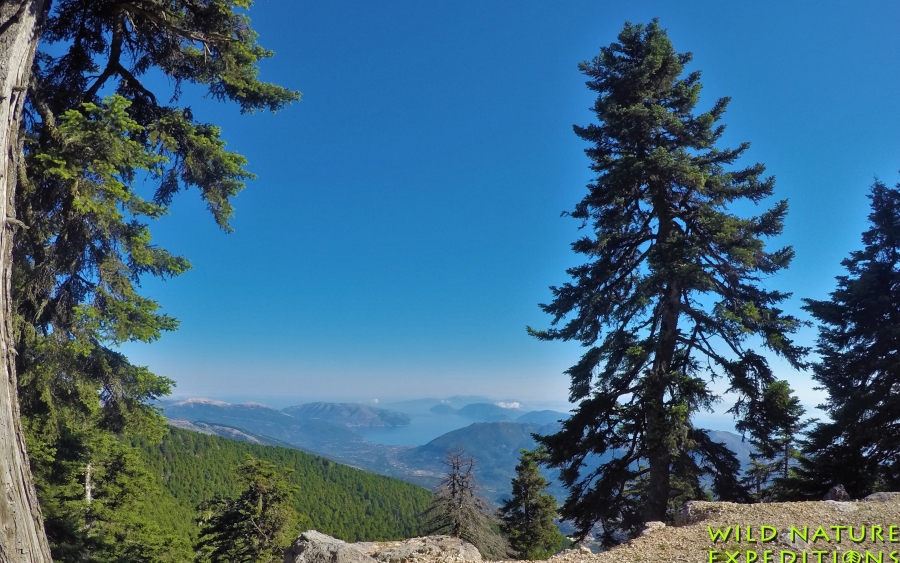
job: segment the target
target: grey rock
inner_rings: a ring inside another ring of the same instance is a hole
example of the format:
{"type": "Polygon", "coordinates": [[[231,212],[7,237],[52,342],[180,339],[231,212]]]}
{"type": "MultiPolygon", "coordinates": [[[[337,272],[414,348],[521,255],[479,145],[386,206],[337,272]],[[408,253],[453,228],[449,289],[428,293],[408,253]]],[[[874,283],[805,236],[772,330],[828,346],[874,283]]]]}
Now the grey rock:
{"type": "Polygon", "coordinates": [[[824,497],[823,500],[828,501],[837,501],[842,502],[851,501],[853,500],[841,484],[839,484],[832,487],[824,497]]]}
{"type": "Polygon", "coordinates": [[[301,534],[291,546],[285,550],[284,563],[373,563],[376,561],[354,545],[342,541],[324,534],[311,530],[301,534]]]}
{"type": "Polygon", "coordinates": [[[779,531],[776,541],[779,544],[789,548],[795,551],[803,551],[809,548],[809,543],[805,541],[800,537],[795,535],[792,541],[788,528],[779,531]]]}
{"type": "Polygon", "coordinates": [[[900,492],[878,492],[867,496],[862,500],[866,502],[900,502],[900,492]]]}
{"type": "Polygon", "coordinates": [[[456,561],[469,561],[478,562],[482,561],[481,554],[475,546],[458,538],[447,536],[430,536],[410,539],[402,542],[393,542],[384,548],[374,552],[372,556],[375,560],[385,563],[404,563],[426,558],[432,560],[439,558],[443,560],[448,559],[456,561]]]}
{"type": "Polygon", "coordinates": [[[716,503],[705,501],[689,501],[675,514],[675,526],[684,526],[696,523],[704,520],[709,517],[711,508],[715,505],[730,504],[733,503],[716,503]]]}
{"type": "Polygon", "coordinates": [[[830,506],[835,510],[843,513],[857,511],[857,506],[852,502],[848,502],[844,501],[842,502],[831,500],[827,500],[823,503],[830,506]]]}
{"type": "Polygon", "coordinates": [[[665,523],[658,521],[653,521],[649,522],[646,522],[643,530],[640,535],[645,536],[649,535],[655,531],[666,527],[665,523]]]}

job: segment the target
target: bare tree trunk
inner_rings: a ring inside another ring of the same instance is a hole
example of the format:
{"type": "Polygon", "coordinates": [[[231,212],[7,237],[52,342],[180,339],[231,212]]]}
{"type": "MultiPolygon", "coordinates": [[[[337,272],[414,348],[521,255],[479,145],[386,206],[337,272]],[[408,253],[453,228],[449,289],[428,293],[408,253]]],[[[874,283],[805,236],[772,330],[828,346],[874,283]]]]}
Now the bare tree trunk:
{"type": "Polygon", "coordinates": [[[51,557],[26,451],[18,405],[11,293],[12,285],[12,244],[15,231],[21,224],[15,218],[14,202],[21,145],[19,136],[24,100],[39,35],[39,29],[50,0],[0,0],[0,151],[0,270],[0,563],[51,563],[51,557]]]}

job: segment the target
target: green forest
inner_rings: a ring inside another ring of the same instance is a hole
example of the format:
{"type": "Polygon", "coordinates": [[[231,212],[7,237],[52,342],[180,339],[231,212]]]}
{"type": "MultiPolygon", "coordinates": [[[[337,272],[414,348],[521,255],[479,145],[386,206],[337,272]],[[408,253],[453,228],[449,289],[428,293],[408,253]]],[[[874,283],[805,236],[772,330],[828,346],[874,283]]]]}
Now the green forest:
{"type": "Polygon", "coordinates": [[[394,479],[369,473],[294,449],[252,444],[171,427],[161,444],[139,444],[141,458],[167,494],[173,498],[174,503],[154,511],[154,519],[162,527],[167,522],[177,523],[176,529],[180,535],[195,539],[197,530],[194,520],[196,507],[204,501],[217,497],[234,497],[240,492],[234,470],[247,455],[292,470],[287,481],[300,488],[291,505],[302,516],[306,529],[313,529],[349,542],[412,538],[420,533],[422,524],[420,515],[430,503],[432,493],[418,486],[394,479]],[[177,506],[177,514],[170,511],[172,506],[177,506]]]}

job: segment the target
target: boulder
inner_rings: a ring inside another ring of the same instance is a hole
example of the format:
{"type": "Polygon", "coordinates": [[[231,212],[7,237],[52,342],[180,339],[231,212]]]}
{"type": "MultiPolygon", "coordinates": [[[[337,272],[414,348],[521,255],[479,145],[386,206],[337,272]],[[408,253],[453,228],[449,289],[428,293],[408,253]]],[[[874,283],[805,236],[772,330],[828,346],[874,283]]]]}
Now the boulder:
{"type": "Polygon", "coordinates": [[[833,486],[824,497],[823,500],[827,501],[831,501],[846,502],[853,500],[841,484],[836,484],[838,485],[833,486]]]}
{"type": "Polygon", "coordinates": [[[644,529],[639,536],[645,536],[649,535],[655,531],[666,527],[665,523],[658,521],[653,521],[649,522],[645,522],[644,529]]]}
{"type": "Polygon", "coordinates": [[[687,501],[684,505],[675,515],[675,526],[684,526],[696,523],[704,520],[709,517],[711,511],[716,505],[733,504],[731,503],[716,503],[705,501],[687,501]]]}
{"type": "Polygon", "coordinates": [[[311,530],[301,534],[291,546],[285,550],[284,563],[375,563],[375,560],[353,545],[321,533],[311,530]]]}
{"type": "Polygon", "coordinates": [[[393,542],[383,548],[376,551],[371,555],[374,559],[383,563],[402,563],[413,562],[420,559],[435,560],[466,561],[481,562],[482,558],[480,552],[473,545],[458,538],[447,536],[429,536],[410,539],[400,542],[393,542]]]}
{"type": "Polygon", "coordinates": [[[900,502],[900,492],[878,492],[867,496],[862,500],[866,502],[900,502]]]}
{"type": "Polygon", "coordinates": [[[285,553],[284,563],[413,563],[417,561],[482,562],[481,554],[472,544],[451,536],[434,536],[422,537],[401,541],[348,543],[315,531],[309,531],[303,533],[285,553]]]}

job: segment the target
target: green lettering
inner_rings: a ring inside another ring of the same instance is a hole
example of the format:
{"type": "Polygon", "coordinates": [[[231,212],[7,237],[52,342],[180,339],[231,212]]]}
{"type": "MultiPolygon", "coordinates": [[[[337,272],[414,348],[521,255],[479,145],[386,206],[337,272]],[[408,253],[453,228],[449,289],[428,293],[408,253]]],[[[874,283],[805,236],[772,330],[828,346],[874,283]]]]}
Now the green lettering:
{"type": "Polygon", "coordinates": [[[710,550],[709,553],[709,563],[716,563],[718,560],[718,556],[719,552],[716,550],[710,550]]]}
{"type": "Polygon", "coordinates": [[[811,553],[817,557],[817,563],[822,563],[822,555],[829,553],[826,551],[812,551],[811,553]]]}
{"type": "Polygon", "coordinates": [[[888,527],[889,533],[889,541],[893,543],[900,542],[900,538],[898,538],[898,534],[900,534],[900,527],[896,526],[897,525],[893,525],[888,527]]]}
{"type": "Polygon", "coordinates": [[[768,542],[772,541],[776,538],[778,533],[777,528],[770,526],[761,526],[760,542],[768,542]],[[766,535],[766,531],[770,531],[771,535],[767,537],[766,535]]]}
{"type": "Polygon", "coordinates": [[[855,537],[853,533],[853,526],[849,526],[848,532],[851,540],[855,543],[859,543],[865,540],[865,528],[863,525],[859,538],[855,537]]]}
{"type": "MultiPolygon", "coordinates": [[[[827,543],[831,541],[825,530],[823,526],[819,526],[816,531],[813,535],[812,540],[814,543],[820,537],[824,538],[827,543]]],[[[826,551],[822,553],[827,553],[826,551]]]]}
{"type": "Polygon", "coordinates": [[[888,554],[891,560],[891,562],[889,563],[900,563],[900,552],[896,551],[893,551],[888,554]]]}
{"type": "MultiPolygon", "coordinates": [[[[865,553],[865,563],[879,563],[883,563],[883,552],[877,552],[877,560],[876,558],[876,554],[874,554],[868,550],[863,553],[865,553]]],[[[855,561],[861,561],[861,556],[855,561]]]]}
{"type": "Polygon", "coordinates": [[[803,529],[802,533],[793,526],[791,526],[790,532],[791,542],[795,541],[797,536],[801,537],[804,542],[808,542],[808,527],[803,525],[803,529]]]}
{"type": "Polygon", "coordinates": [[[707,526],[711,541],[715,542],[720,541],[727,541],[731,535],[732,529],[730,526],[723,531],[722,529],[716,529],[714,532],[711,526],[707,526]]]}
{"type": "Polygon", "coordinates": [[[876,534],[879,541],[883,542],[885,541],[882,532],[882,527],[877,525],[872,525],[874,526],[870,526],[871,539],[872,543],[876,541],[876,534]]]}
{"type": "Polygon", "coordinates": [[[841,542],[841,531],[847,528],[847,526],[839,525],[837,526],[831,526],[831,528],[836,534],[835,541],[837,542],[841,542]]]}
{"type": "Polygon", "coordinates": [[[745,555],[745,559],[746,563],[752,563],[757,561],[758,560],[758,556],[757,552],[753,551],[747,551],[745,555]]]}
{"type": "Polygon", "coordinates": [[[780,554],[781,560],[780,558],[780,563],[796,563],[796,554],[791,551],[781,551],[780,554]],[[788,554],[791,558],[789,561],[785,559],[788,554]]]}
{"type": "Polygon", "coordinates": [[[764,550],[763,553],[763,563],[775,563],[773,559],[772,560],[773,552],[774,551],[768,550],[764,550]]]}

